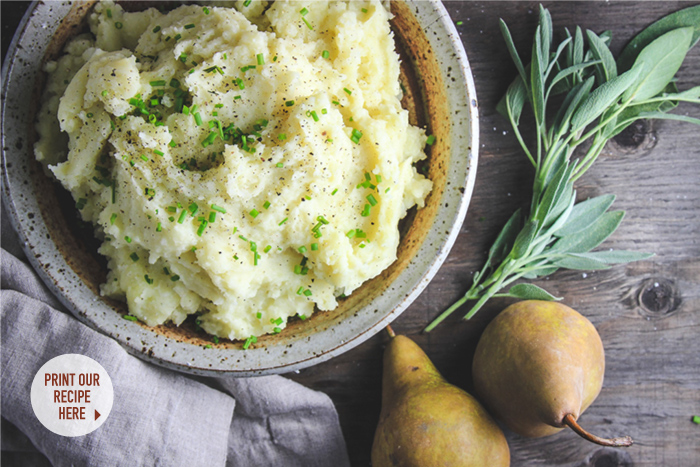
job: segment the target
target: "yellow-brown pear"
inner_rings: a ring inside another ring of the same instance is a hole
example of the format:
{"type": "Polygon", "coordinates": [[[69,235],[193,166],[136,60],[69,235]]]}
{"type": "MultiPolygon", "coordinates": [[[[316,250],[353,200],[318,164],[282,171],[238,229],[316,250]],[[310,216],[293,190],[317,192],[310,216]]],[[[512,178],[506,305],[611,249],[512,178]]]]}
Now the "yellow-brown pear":
{"type": "Polygon", "coordinates": [[[513,431],[525,437],[539,437],[556,433],[567,425],[589,440],[601,444],[618,446],[631,444],[631,438],[606,440],[590,435],[577,426],[576,420],[597,397],[602,387],[605,365],[603,344],[597,331],[590,321],[568,306],[554,302],[529,300],[515,303],[504,310],[487,326],[477,346],[472,366],[475,392],[491,413],[513,431]]]}
{"type": "Polygon", "coordinates": [[[464,391],[446,382],[424,352],[410,339],[401,335],[392,337],[384,353],[382,404],[380,419],[375,435],[371,456],[372,467],[435,467],[446,466],[481,467],[486,466],[493,467],[510,466],[510,455],[508,446],[502,431],[475,398],[464,391]]]}

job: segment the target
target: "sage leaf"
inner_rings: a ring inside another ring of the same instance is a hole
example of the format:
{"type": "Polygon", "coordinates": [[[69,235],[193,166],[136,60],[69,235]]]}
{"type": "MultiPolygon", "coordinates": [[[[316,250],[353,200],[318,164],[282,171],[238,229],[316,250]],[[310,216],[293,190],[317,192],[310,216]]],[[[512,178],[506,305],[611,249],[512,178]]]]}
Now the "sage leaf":
{"type": "Polygon", "coordinates": [[[563,194],[573,170],[573,166],[567,163],[561,167],[547,187],[538,205],[534,218],[538,220],[541,225],[545,224],[553,207],[558,203],[563,194]]]}
{"type": "Polygon", "coordinates": [[[552,263],[557,266],[568,269],[577,270],[601,270],[610,269],[611,266],[603,262],[594,259],[588,258],[573,254],[568,254],[552,263]]]}
{"type": "Polygon", "coordinates": [[[677,11],[657,21],[649,26],[634,37],[626,46],[621,53],[617,61],[618,71],[625,71],[631,68],[635,62],[636,58],[645,47],[656,39],[670,31],[680,28],[689,27],[693,27],[693,34],[689,48],[692,48],[700,39],[700,5],[698,5],[677,11]]]}
{"type": "Polygon", "coordinates": [[[615,60],[612,54],[603,40],[591,30],[586,31],[593,57],[600,61],[600,65],[596,65],[596,68],[599,75],[599,82],[605,82],[617,77],[617,68],[615,60]]]}
{"type": "Polygon", "coordinates": [[[496,294],[495,297],[505,297],[516,298],[524,300],[534,300],[557,301],[562,299],[562,297],[556,297],[540,287],[532,284],[523,283],[512,286],[507,293],[496,294]]]}
{"type": "Polygon", "coordinates": [[[516,238],[510,255],[513,259],[517,259],[521,258],[527,254],[533,240],[537,234],[538,230],[538,221],[530,220],[525,223],[525,225],[516,238]]]}
{"type": "Polygon", "coordinates": [[[640,118],[653,119],[659,119],[672,120],[690,123],[700,125],[700,119],[683,115],[675,114],[660,112],[642,112],[639,116],[640,118]]]}
{"type": "Polygon", "coordinates": [[[594,90],[575,112],[571,121],[571,131],[577,132],[582,130],[589,124],[609,108],[630,86],[634,84],[641,70],[641,67],[635,66],[630,70],[605,83],[594,90]]]}
{"type": "Polygon", "coordinates": [[[522,62],[519,56],[511,35],[506,23],[500,18],[499,24],[502,34],[506,43],[507,48],[512,59],[523,81],[527,83],[527,76],[522,62]]]}
{"type": "Polygon", "coordinates": [[[496,263],[500,263],[512,249],[515,239],[519,232],[522,220],[521,210],[519,209],[514,212],[501,230],[498,236],[489,250],[489,252],[485,267],[485,269],[496,263]]]}
{"type": "Polygon", "coordinates": [[[505,113],[501,113],[508,118],[513,120],[517,124],[519,124],[520,119],[527,97],[527,90],[521,78],[517,77],[510,86],[503,101],[505,108],[505,113]]]}
{"type": "Polygon", "coordinates": [[[622,97],[622,101],[641,101],[657,95],[669,84],[679,69],[688,51],[693,32],[693,28],[681,28],[669,32],[656,39],[642,50],[636,60],[633,68],[642,67],[637,83],[626,90],[622,97]]]}
{"type": "MultiPolygon", "coordinates": [[[[557,73],[550,83],[547,93],[549,98],[549,95],[556,95],[555,88],[562,80],[564,80],[572,75],[578,74],[582,70],[600,63],[599,59],[591,62],[580,63],[561,70],[557,73]]],[[[565,88],[568,90],[569,88],[565,88]]]]}
{"type": "Polygon", "coordinates": [[[610,194],[606,194],[577,203],[574,207],[566,223],[558,230],[553,233],[558,237],[562,237],[575,234],[585,229],[600,218],[607,210],[611,206],[615,199],[615,195],[610,194]]]}
{"type": "Polygon", "coordinates": [[[538,127],[544,124],[545,106],[545,86],[544,71],[547,67],[547,57],[541,57],[541,39],[540,28],[538,25],[532,52],[532,60],[530,70],[531,102],[533,111],[538,127]]]}
{"type": "Polygon", "coordinates": [[[552,247],[549,251],[553,253],[582,253],[587,252],[598,246],[616,230],[624,216],[624,211],[614,211],[605,213],[594,222],[584,229],[574,234],[561,237],[552,247]]]}
{"type": "Polygon", "coordinates": [[[577,25],[574,38],[573,65],[579,64],[583,62],[584,54],[584,43],[583,36],[581,28],[577,25]]]}
{"type": "Polygon", "coordinates": [[[589,94],[594,82],[594,77],[589,77],[586,81],[578,84],[567,94],[555,118],[553,125],[556,129],[556,133],[561,134],[568,130],[571,117],[578,108],[581,103],[589,94]]]}
{"type": "Polygon", "coordinates": [[[537,268],[529,271],[522,275],[523,278],[528,279],[535,279],[539,277],[544,277],[549,276],[559,270],[560,268],[556,266],[544,266],[546,267],[537,268]]]}
{"type": "Polygon", "coordinates": [[[575,256],[592,259],[608,264],[622,264],[647,259],[654,256],[654,253],[650,253],[622,250],[611,250],[607,251],[602,251],[583,253],[578,254],[575,256]]]}

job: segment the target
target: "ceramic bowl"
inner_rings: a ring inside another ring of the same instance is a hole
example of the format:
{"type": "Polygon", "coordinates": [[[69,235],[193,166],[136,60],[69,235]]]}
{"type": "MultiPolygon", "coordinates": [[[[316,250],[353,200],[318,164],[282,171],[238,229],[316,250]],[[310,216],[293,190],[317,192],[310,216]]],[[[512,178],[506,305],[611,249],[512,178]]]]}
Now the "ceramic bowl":
{"type": "Polygon", "coordinates": [[[246,351],[240,342],[221,341],[215,344],[191,324],[151,327],[124,319],[125,305],[100,297],[99,286],[106,277],[105,261],[96,252],[96,243],[87,227],[80,227],[71,196],[45,175],[33,156],[34,129],[33,124],[43,78],[41,70],[44,59],[56,55],[67,38],[77,32],[90,4],[82,2],[35,2],[29,9],[15,35],[3,67],[2,145],[3,195],[9,216],[23,243],[27,256],[46,284],[78,319],[120,342],[130,352],[156,364],[193,374],[248,376],[289,372],[323,362],[364,342],[401,314],[428,284],[445,259],[458,234],[467,210],[476,175],[478,140],[478,113],[473,79],[461,40],[443,5],[435,1],[391,2],[395,40],[402,60],[402,83],[406,89],[403,104],[410,112],[412,122],[425,128],[438,139],[429,149],[427,171],[435,186],[423,209],[412,210],[401,225],[402,238],[396,263],[342,301],[335,310],[315,313],[309,320],[293,320],[280,334],[262,337],[246,351]]]}

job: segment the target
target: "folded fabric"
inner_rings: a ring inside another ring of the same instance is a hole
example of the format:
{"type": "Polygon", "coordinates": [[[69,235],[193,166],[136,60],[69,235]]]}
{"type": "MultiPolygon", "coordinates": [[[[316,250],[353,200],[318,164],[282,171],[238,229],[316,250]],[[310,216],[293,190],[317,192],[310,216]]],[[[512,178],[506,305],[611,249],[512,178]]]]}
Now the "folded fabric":
{"type": "Polygon", "coordinates": [[[280,376],[271,376],[245,379],[225,378],[194,378],[150,364],[132,356],[115,341],[86,326],[68,314],[27,264],[15,255],[21,255],[16,238],[7,228],[6,215],[3,211],[2,235],[1,308],[2,346],[1,365],[2,417],[13,425],[3,422],[2,431],[3,450],[16,449],[29,451],[23,437],[13,432],[14,424],[53,465],[77,465],[258,466],[347,466],[349,462],[336,411],[331,401],[325,394],[311,390],[280,376]],[[30,389],[34,376],[41,366],[53,357],[68,353],[77,353],[96,359],[110,375],[114,389],[114,403],[111,413],[102,426],[88,435],[70,438],[54,434],[43,426],[34,415],[30,400],[30,389]]]}

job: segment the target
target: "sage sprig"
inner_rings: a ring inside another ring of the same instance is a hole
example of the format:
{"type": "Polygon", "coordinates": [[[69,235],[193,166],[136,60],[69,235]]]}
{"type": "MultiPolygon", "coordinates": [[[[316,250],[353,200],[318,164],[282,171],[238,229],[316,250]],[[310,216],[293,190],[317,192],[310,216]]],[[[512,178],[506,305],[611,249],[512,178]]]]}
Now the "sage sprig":
{"type": "Polygon", "coordinates": [[[509,120],[518,142],[535,169],[532,198],[527,216],[520,210],[515,212],[502,229],[489,251],[485,266],[474,275],[472,285],[465,295],[425,328],[427,333],[467,301],[477,300],[463,319],[470,319],[491,297],[510,297],[525,299],[559,300],[550,293],[534,284],[518,283],[504,292],[500,291],[517,280],[548,276],[560,269],[589,270],[609,269],[612,265],[645,259],[653,255],[648,253],[609,250],[593,251],[615,231],[624,217],[624,211],[609,211],[615,195],[604,195],[576,203],[574,184],[592,165],[608,141],[638,119],[671,119],[700,124],[700,119],[667,113],[681,102],[700,104],[700,85],[680,93],[674,79],[688,51],[700,38],[700,6],[690,7],[672,14],[649,26],[631,41],[616,61],[608,47],[612,37],[610,31],[599,34],[577,27],[572,35],[567,28],[563,40],[554,48],[552,19],[548,10],[540,6],[539,21],[534,37],[529,65],[522,62],[505,21],[500,22],[501,31],[518,74],[496,109],[509,120]],[[534,143],[529,147],[520,131],[520,121],[527,104],[531,108],[535,128],[534,143]],[[557,95],[559,108],[554,110],[553,99],[557,95]]]}

